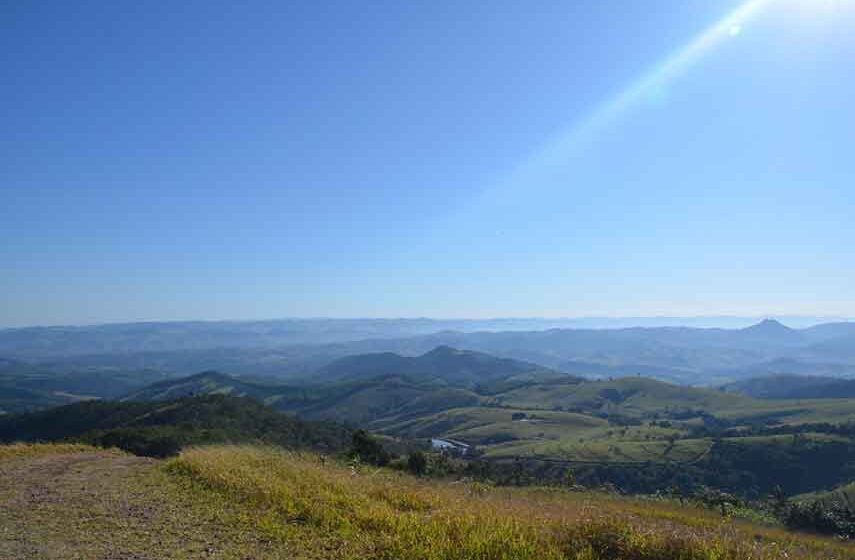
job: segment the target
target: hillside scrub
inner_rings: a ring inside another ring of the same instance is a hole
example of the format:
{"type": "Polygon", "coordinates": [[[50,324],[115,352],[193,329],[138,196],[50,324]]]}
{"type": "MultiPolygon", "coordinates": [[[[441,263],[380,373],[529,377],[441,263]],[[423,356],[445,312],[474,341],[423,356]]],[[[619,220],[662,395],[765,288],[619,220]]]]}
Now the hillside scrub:
{"type": "Polygon", "coordinates": [[[64,444],[19,443],[4,445],[0,445],[0,461],[11,459],[41,456],[42,455],[52,455],[64,453],[82,453],[94,451],[96,448],[89,445],[72,443],[64,444]]]}
{"type": "Polygon", "coordinates": [[[318,557],[387,560],[710,560],[832,559],[855,558],[853,551],[841,543],[729,520],[703,510],[588,493],[577,493],[558,490],[497,488],[478,483],[449,483],[421,479],[379,468],[339,465],[317,456],[256,447],[215,446],[188,450],[166,463],[165,470],[196,498],[235,509],[235,521],[303,550],[325,551],[318,557]]]}
{"type": "Polygon", "coordinates": [[[335,424],[320,422],[306,422],[276,411],[252,399],[218,395],[195,396],[168,401],[136,402],[88,401],[32,413],[0,416],[0,442],[29,441],[80,442],[106,448],[116,447],[138,455],[161,458],[177,454],[183,446],[216,443],[261,443],[292,448],[310,448],[325,452],[344,450],[351,437],[351,431],[335,424]]]}

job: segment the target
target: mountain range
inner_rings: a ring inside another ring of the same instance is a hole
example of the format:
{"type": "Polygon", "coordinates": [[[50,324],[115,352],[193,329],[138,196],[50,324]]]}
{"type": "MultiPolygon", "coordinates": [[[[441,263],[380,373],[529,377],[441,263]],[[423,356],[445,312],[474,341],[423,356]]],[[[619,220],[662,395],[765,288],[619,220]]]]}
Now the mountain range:
{"type": "MultiPolygon", "coordinates": [[[[61,354],[65,342],[54,344],[45,332],[21,330],[0,332],[0,347],[7,357],[59,373],[106,372],[156,372],[166,376],[186,375],[207,370],[220,370],[242,375],[264,376],[295,383],[315,380],[335,360],[361,354],[394,353],[406,357],[419,356],[440,346],[466,349],[521,361],[583,377],[598,378],[640,374],[680,384],[714,386],[759,375],[780,374],[828,374],[845,377],[855,375],[855,323],[828,323],[801,329],[790,328],[777,321],[767,320],[739,329],[672,327],[636,327],[616,329],[569,329],[482,331],[445,330],[403,337],[372,337],[325,343],[275,345],[266,335],[250,336],[245,333],[235,340],[213,336],[207,342],[193,334],[194,346],[176,350],[148,350],[162,344],[149,344],[150,337],[123,332],[122,342],[113,344],[111,335],[105,336],[97,352],[76,353],[93,347],[89,343],[78,345],[72,354],[61,354]]],[[[185,323],[174,329],[196,332],[185,323]]],[[[154,337],[159,340],[167,335],[162,333],[154,337]]]]}

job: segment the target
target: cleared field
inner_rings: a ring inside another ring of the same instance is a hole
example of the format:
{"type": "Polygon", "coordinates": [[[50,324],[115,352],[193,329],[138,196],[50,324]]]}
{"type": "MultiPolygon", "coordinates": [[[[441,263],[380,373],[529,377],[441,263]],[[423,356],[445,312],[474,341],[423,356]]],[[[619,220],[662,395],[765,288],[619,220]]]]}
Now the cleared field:
{"type": "MultiPolygon", "coordinates": [[[[819,399],[799,401],[760,400],[721,391],[681,387],[642,377],[627,377],[611,380],[577,383],[564,380],[549,380],[498,394],[485,406],[457,408],[404,418],[386,418],[372,423],[371,428],[386,434],[411,438],[453,438],[476,446],[489,458],[531,457],[587,463],[692,463],[703,457],[714,441],[696,430],[708,427],[719,430],[722,425],[734,427],[820,423],[844,424],[855,419],[855,399],[819,399]]],[[[802,439],[816,444],[849,443],[846,438],[805,433],[802,439]]],[[[761,438],[743,438],[740,442],[743,446],[760,445],[775,441],[761,438]]],[[[792,443],[792,437],[780,441],[792,443]]]]}
{"type": "Polygon", "coordinates": [[[734,406],[728,405],[714,410],[716,416],[733,421],[763,419],[770,418],[785,424],[818,423],[826,422],[837,424],[851,422],[855,422],[855,399],[812,399],[810,400],[786,400],[764,401],[760,400],[752,401],[748,404],[742,403],[734,406]]]}
{"type": "Polygon", "coordinates": [[[523,441],[494,446],[486,450],[486,456],[493,458],[533,457],[584,463],[651,463],[672,462],[689,463],[701,459],[713,443],[707,439],[678,440],[672,443],[665,441],[631,441],[592,437],[588,440],[578,441],[540,442],[523,441]]]}
{"type": "Polygon", "coordinates": [[[627,377],[606,381],[594,381],[581,384],[555,383],[545,383],[501,394],[500,403],[511,407],[550,409],[581,409],[639,417],[653,412],[671,409],[701,409],[709,411],[742,406],[753,401],[743,396],[715,391],[678,386],[642,377],[627,377]]]}
{"type": "Polygon", "coordinates": [[[488,407],[469,407],[453,409],[403,422],[395,422],[387,424],[374,424],[378,428],[387,433],[405,434],[410,437],[432,437],[442,435],[461,438],[472,443],[482,442],[496,434],[496,439],[501,437],[519,439],[550,437],[554,438],[563,437],[572,433],[579,433],[595,429],[608,427],[608,422],[600,418],[579,414],[528,409],[512,409],[488,407]]]}

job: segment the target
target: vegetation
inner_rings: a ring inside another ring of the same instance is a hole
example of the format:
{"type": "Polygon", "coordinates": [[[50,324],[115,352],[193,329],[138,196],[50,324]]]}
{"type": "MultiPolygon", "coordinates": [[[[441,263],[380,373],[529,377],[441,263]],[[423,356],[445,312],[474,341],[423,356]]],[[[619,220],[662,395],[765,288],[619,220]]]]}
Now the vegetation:
{"type": "Polygon", "coordinates": [[[78,453],[92,452],[95,448],[84,444],[43,444],[21,443],[0,445],[0,461],[48,455],[78,453]]]}
{"type": "Polygon", "coordinates": [[[413,451],[415,452],[410,453],[407,459],[407,470],[411,473],[417,476],[422,476],[426,474],[428,469],[428,459],[425,453],[419,450],[413,451]]]}
{"type": "Polygon", "coordinates": [[[184,446],[218,442],[261,442],[291,448],[312,448],[330,451],[345,450],[350,439],[350,431],[337,425],[319,422],[305,422],[275,411],[253,400],[221,395],[209,395],[161,402],[122,402],[88,401],[38,412],[0,417],[0,441],[77,441],[105,447],[116,447],[141,455],[163,457],[175,454],[184,446]]]}
{"type": "Polygon", "coordinates": [[[109,371],[82,371],[58,372],[42,366],[35,366],[14,360],[0,359],[0,414],[24,412],[96,398],[117,398],[133,390],[163,379],[165,375],[149,370],[142,370],[129,372],[109,371]]]}
{"type": "MultiPolygon", "coordinates": [[[[626,493],[655,493],[670,487],[688,495],[703,487],[712,487],[757,501],[779,486],[788,495],[827,489],[855,479],[855,430],[845,429],[855,417],[855,404],[846,398],[808,401],[760,400],[716,390],[681,387],[641,377],[586,382],[570,376],[545,376],[523,363],[506,360],[492,361],[483,355],[442,348],[423,358],[403,358],[387,355],[356,357],[329,368],[341,371],[348,363],[364,374],[376,359],[378,368],[403,363],[418,380],[392,375],[366,379],[358,375],[329,384],[297,386],[265,385],[213,372],[160,382],[132,394],[133,399],[156,401],[180,396],[187,402],[177,409],[191,411],[202,406],[188,395],[210,395],[214,404],[181,416],[164,402],[80,403],[64,411],[0,420],[0,440],[72,439],[153,456],[169,456],[188,444],[259,441],[290,447],[320,446],[332,451],[350,447],[350,433],[311,442],[322,423],[301,432],[294,420],[254,404],[237,405],[223,395],[250,396],[270,406],[308,419],[341,421],[385,436],[384,448],[408,447],[396,440],[452,439],[469,445],[467,460],[490,461],[490,465],[464,466],[478,476],[506,484],[559,482],[568,467],[575,471],[578,484],[596,487],[610,483],[626,493]],[[485,363],[502,370],[481,385],[450,386],[451,379],[485,363]],[[452,372],[437,378],[440,367],[452,372]]],[[[375,464],[386,464],[392,456],[365,448],[353,454],[375,464]]]]}
{"type": "Polygon", "coordinates": [[[349,456],[358,462],[360,461],[377,466],[387,466],[391,458],[389,453],[378,440],[363,430],[358,430],[353,433],[351,447],[349,452],[349,456]]]}
{"type": "Polygon", "coordinates": [[[326,557],[377,559],[486,559],[687,560],[853,558],[850,548],[826,540],[788,534],[779,530],[729,520],[711,512],[664,502],[639,501],[594,494],[541,489],[500,489],[477,483],[448,484],[379,470],[354,470],[323,462],[314,456],[248,447],[217,447],[191,450],[170,461],[166,468],[171,475],[187,482],[186,488],[201,500],[233,505],[235,519],[279,542],[288,543],[297,550],[323,550],[326,557]]]}
{"type": "MultiPolygon", "coordinates": [[[[180,379],[167,379],[133,392],[122,403],[86,402],[52,411],[0,418],[0,441],[79,441],[156,457],[172,456],[187,445],[221,442],[261,442],[291,448],[321,448],[328,453],[349,450],[351,458],[377,465],[393,464],[417,474],[451,473],[506,485],[563,484],[568,468],[574,473],[574,485],[598,488],[607,486],[624,493],[656,494],[668,489],[686,498],[708,487],[752,502],[761,501],[777,487],[787,496],[829,489],[855,479],[855,402],[851,399],[759,400],[726,391],[679,386],[638,376],[588,381],[521,362],[443,347],[413,358],[388,353],[353,356],[321,368],[318,383],[295,385],[269,384],[210,371],[180,379]],[[454,461],[432,455],[423,462],[408,458],[434,438],[459,442],[454,461]],[[330,420],[366,430],[355,432],[319,422],[330,420]],[[271,409],[299,415],[300,421],[271,409]],[[395,454],[408,456],[393,462],[395,454]]],[[[740,336],[793,335],[773,324],[740,336]]]]}
{"type": "Polygon", "coordinates": [[[767,376],[757,377],[725,385],[726,390],[740,393],[757,398],[768,399],[814,399],[831,398],[835,399],[855,397],[855,380],[821,376],[788,374],[779,374],[767,376]]]}

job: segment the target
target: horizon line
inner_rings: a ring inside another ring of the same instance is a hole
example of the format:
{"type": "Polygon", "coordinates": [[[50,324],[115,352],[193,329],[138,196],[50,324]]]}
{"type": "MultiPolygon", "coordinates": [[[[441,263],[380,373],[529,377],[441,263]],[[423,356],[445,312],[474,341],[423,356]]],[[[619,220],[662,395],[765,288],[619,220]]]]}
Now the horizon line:
{"type": "Polygon", "coordinates": [[[34,324],[11,326],[0,326],[0,331],[13,330],[66,328],[86,328],[131,325],[140,325],[206,323],[268,323],[284,321],[386,321],[390,322],[399,321],[468,322],[478,323],[504,321],[598,321],[665,320],[686,320],[690,321],[705,320],[775,320],[780,322],[790,319],[824,322],[832,321],[845,322],[855,322],[855,317],[835,314],[777,313],[724,314],[666,314],[646,315],[642,314],[622,315],[596,314],[552,316],[537,316],[448,317],[419,315],[409,316],[342,316],[328,315],[306,316],[281,316],[266,318],[247,318],[201,319],[197,318],[179,319],[152,319],[107,321],[72,323],[34,324]]]}

